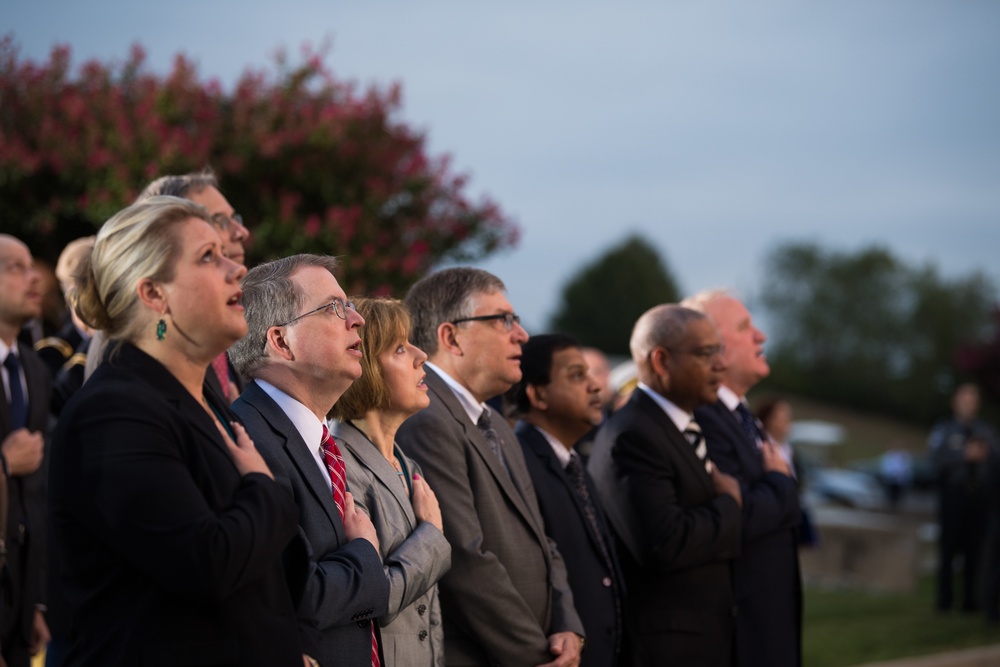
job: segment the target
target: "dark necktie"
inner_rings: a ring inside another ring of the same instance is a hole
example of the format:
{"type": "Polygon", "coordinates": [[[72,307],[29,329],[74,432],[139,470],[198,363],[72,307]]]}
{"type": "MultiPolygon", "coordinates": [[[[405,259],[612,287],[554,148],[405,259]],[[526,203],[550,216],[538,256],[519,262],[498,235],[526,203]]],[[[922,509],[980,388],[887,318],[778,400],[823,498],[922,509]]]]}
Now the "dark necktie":
{"type": "Polygon", "coordinates": [[[758,426],[756,420],[750,412],[746,405],[741,402],[737,405],[736,412],[743,430],[752,444],[757,445],[758,441],[763,441],[762,435],[758,426]]]}
{"type": "MultiPolygon", "coordinates": [[[[601,553],[609,573],[613,573],[614,569],[610,554],[609,549],[599,528],[596,508],[590,495],[586,482],[584,468],[578,455],[572,455],[569,462],[566,466],[565,470],[575,493],[582,502],[587,520],[600,548],[601,553]]],[[[620,636],[621,606],[619,595],[614,595],[616,626],[617,624],[619,632],[616,632],[616,637],[620,636]]]]}
{"type": "Polygon", "coordinates": [[[580,460],[579,456],[573,455],[566,466],[565,471],[571,482],[574,491],[583,504],[585,515],[592,531],[596,536],[603,556],[607,565],[611,570],[611,562],[609,554],[598,524],[597,512],[587,486],[585,478],[585,472],[580,460]]]}
{"type": "MultiPolygon", "coordinates": [[[[334,439],[330,434],[326,426],[324,424],[322,435],[322,454],[331,482],[334,501],[343,521],[346,505],[346,468],[342,454],[334,439]]],[[[375,632],[374,622],[372,622],[371,631],[371,651],[372,667],[380,667],[378,647],[378,642],[375,632]]]]}
{"type": "Polygon", "coordinates": [[[8,371],[8,382],[10,390],[9,402],[11,418],[11,431],[25,427],[27,423],[28,409],[21,382],[20,365],[17,356],[11,351],[4,361],[4,365],[8,371]]]}
{"type": "Polygon", "coordinates": [[[510,477],[510,470],[504,455],[500,439],[498,434],[492,424],[491,413],[490,409],[486,407],[483,411],[477,423],[477,426],[484,436],[494,454],[506,472],[510,477]]]}
{"type": "Polygon", "coordinates": [[[711,473],[711,464],[707,457],[707,446],[700,426],[696,421],[691,420],[683,432],[685,437],[692,446],[697,457],[704,463],[706,472],[711,473]]]}

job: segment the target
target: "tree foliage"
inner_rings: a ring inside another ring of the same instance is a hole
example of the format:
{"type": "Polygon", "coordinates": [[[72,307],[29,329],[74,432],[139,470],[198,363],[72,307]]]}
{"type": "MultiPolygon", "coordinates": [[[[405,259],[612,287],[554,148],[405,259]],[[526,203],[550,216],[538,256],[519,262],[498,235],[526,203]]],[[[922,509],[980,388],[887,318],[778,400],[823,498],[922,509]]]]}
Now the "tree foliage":
{"type": "Polygon", "coordinates": [[[873,247],[852,254],[826,251],[814,245],[792,243],[775,248],[767,258],[762,300],[772,322],[768,354],[773,370],[770,385],[858,407],[888,412],[926,422],[946,411],[948,398],[954,386],[957,355],[963,343],[980,340],[988,331],[997,290],[982,272],[951,279],[941,276],[932,265],[917,267],[904,264],[883,248],[873,247]]]}
{"type": "Polygon", "coordinates": [[[124,63],[86,62],[73,74],[68,47],[56,47],[45,64],[20,59],[12,37],[0,39],[0,223],[5,231],[21,237],[38,255],[52,260],[69,240],[93,232],[112,214],[132,201],[145,184],[159,175],[191,172],[212,165],[220,179],[221,190],[249,223],[253,236],[248,258],[253,261],[304,251],[344,255],[349,293],[400,293],[439,261],[473,261],[517,243],[517,229],[488,198],[473,204],[465,197],[466,176],[451,173],[448,156],[428,156],[422,135],[398,120],[402,98],[399,85],[357,93],[353,85],[337,80],[323,62],[325,50],[303,49],[303,63],[292,65],[280,54],[272,71],[246,71],[229,93],[216,81],[201,81],[192,62],[179,54],[166,77],[147,71],[143,49],[135,45],[124,63]]]}
{"type": "Polygon", "coordinates": [[[576,335],[585,345],[594,346],[609,354],[628,355],[631,330],[637,318],[648,309],[656,304],[679,301],[679,291],[673,278],[656,250],[649,242],[634,234],[578,271],[563,287],[561,302],[551,322],[551,329],[576,335]]]}

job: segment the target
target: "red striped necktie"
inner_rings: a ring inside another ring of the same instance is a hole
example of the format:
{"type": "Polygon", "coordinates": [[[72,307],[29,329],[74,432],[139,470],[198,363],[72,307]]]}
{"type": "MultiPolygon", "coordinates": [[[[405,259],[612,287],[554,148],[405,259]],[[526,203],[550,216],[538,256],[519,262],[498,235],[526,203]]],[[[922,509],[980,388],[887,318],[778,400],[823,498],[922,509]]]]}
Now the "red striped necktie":
{"type": "MultiPolygon", "coordinates": [[[[334,439],[330,434],[325,424],[322,433],[322,455],[331,481],[333,497],[341,518],[343,522],[346,503],[346,468],[342,454],[334,439]]],[[[375,629],[374,621],[372,621],[371,630],[371,645],[372,667],[381,667],[379,657],[378,642],[375,629]]]]}

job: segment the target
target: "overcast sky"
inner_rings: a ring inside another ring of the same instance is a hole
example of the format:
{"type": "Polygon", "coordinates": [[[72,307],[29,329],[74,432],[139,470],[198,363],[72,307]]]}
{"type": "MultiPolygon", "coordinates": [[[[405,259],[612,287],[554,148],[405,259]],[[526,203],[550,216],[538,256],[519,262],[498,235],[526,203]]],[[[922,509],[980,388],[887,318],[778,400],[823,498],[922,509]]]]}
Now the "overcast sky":
{"type": "Polygon", "coordinates": [[[911,263],[933,262],[948,276],[983,269],[1000,283],[1000,2],[896,0],[731,3],[680,1],[613,3],[570,1],[481,3],[452,1],[394,2],[175,0],[169,4],[128,1],[5,0],[0,5],[0,33],[13,33],[23,56],[44,60],[55,43],[71,44],[75,65],[88,58],[123,59],[135,41],[146,47],[152,69],[167,71],[175,53],[184,52],[198,63],[200,75],[231,83],[246,67],[266,68],[277,48],[334,40],[328,63],[340,78],[384,85],[398,80],[404,89],[403,120],[427,132],[431,153],[452,153],[455,169],[472,174],[468,195],[489,194],[522,228],[519,248],[482,264],[506,281],[512,303],[538,333],[556,306],[560,287],[574,271],[634,230],[656,244],[684,291],[728,285],[747,297],[757,291],[767,249],[787,240],[813,241],[845,251],[880,243],[911,263]]]}

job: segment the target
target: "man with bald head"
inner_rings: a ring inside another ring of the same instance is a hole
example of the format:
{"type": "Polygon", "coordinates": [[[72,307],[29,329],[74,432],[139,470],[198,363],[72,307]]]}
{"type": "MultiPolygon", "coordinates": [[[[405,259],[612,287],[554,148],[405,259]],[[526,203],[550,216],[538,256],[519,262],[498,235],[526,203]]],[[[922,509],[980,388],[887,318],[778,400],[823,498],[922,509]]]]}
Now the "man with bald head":
{"type": "Polygon", "coordinates": [[[41,294],[38,274],[28,247],[15,237],[0,233],[0,374],[3,399],[0,403],[0,466],[7,485],[8,514],[7,535],[1,536],[6,546],[8,575],[3,576],[3,589],[0,595],[0,648],[8,666],[28,667],[31,656],[43,648],[50,637],[43,611],[42,576],[45,559],[45,479],[42,471],[44,430],[49,408],[49,372],[31,348],[16,341],[18,333],[27,322],[41,313],[41,294]]]}
{"type": "Polygon", "coordinates": [[[738,299],[723,291],[710,291],[686,299],[683,304],[705,313],[717,326],[725,348],[722,358],[724,366],[716,401],[697,410],[695,415],[705,435],[709,454],[715,465],[739,480],[743,495],[741,556],[735,562],[733,573],[739,612],[737,624],[738,667],[795,667],[801,664],[801,590],[796,529],[801,520],[796,481],[792,478],[789,467],[749,410],[745,394],[771,372],[762,348],[767,336],[754,326],[750,313],[738,299]]]}
{"type": "Polygon", "coordinates": [[[656,306],[638,318],[629,344],[640,382],[628,401],[599,430],[588,467],[618,540],[628,593],[628,616],[636,665],[672,664],[731,667],[735,650],[735,603],[730,573],[731,561],[739,553],[742,495],[736,479],[718,470],[706,456],[704,440],[693,414],[697,407],[713,401],[724,367],[720,359],[722,347],[717,329],[703,314],[672,304],[656,306]]]}

